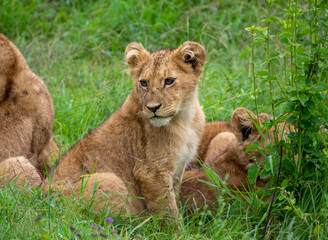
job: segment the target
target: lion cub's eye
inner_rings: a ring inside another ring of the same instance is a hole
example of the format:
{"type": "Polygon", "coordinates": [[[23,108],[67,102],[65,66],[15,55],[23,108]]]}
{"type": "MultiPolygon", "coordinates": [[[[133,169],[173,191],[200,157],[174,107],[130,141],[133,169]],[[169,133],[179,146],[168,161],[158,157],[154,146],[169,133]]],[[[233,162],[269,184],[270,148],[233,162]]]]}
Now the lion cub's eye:
{"type": "Polygon", "coordinates": [[[169,77],[171,78],[166,78],[164,82],[164,86],[173,84],[175,82],[175,78],[169,77]]]}
{"type": "Polygon", "coordinates": [[[144,80],[140,80],[139,82],[142,87],[147,87],[148,85],[148,81],[144,80]]]}

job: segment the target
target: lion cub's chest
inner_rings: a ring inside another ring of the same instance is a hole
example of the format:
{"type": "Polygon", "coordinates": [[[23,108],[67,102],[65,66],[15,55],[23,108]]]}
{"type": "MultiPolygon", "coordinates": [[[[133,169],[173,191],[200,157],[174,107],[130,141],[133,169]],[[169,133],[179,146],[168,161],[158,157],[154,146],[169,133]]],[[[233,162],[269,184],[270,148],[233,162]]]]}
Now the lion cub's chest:
{"type": "Polygon", "coordinates": [[[199,139],[196,133],[193,129],[189,128],[185,129],[180,130],[176,139],[180,142],[177,146],[176,152],[176,156],[174,160],[174,169],[173,178],[176,179],[180,178],[181,175],[184,169],[186,163],[190,161],[195,157],[197,149],[199,139]]]}

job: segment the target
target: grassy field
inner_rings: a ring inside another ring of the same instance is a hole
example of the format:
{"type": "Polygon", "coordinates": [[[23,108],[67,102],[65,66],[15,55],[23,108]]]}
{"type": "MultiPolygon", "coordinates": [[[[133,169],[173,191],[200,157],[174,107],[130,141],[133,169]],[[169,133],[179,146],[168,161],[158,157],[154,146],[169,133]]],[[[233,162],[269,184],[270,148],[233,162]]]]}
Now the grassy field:
{"type": "MultiPolygon", "coordinates": [[[[52,95],[56,112],[54,127],[54,137],[63,153],[69,149],[72,145],[101,123],[122,104],[132,87],[132,80],[126,72],[127,67],[124,63],[124,50],[127,44],[134,41],[141,42],[149,51],[169,47],[176,47],[188,40],[197,41],[205,46],[207,54],[207,61],[200,85],[199,97],[208,121],[221,120],[229,120],[234,109],[243,106],[255,111],[254,96],[256,96],[258,111],[272,113],[271,102],[273,93],[275,99],[279,99],[283,93],[281,89],[287,85],[284,81],[277,81],[269,85],[267,81],[259,82],[254,95],[251,54],[252,50],[251,35],[244,29],[251,26],[267,26],[261,20],[271,15],[281,19],[286,15],[287,1],[275,1],[270,9],[266,1],[248,0],[224,1],[143,1],[95,0],[91,1],[73,0],[44,1],[38,0],[22,1],[2,0],[0,8],[0,32],[4,34],[19,47],[32,70],[44,79],[52,95]]],[[[262,201],[262,196],[250,191],[247,196],[218,199],[220,208],[210,211],[202,211],[198,210],[193,213],[186,213],[181,205],[182,218],[179,224],[179,230],[169,224],[164,226],[160,217],[139,217],[123,218],[105,213],[97,215],[90,212],[87,203],[77,202],[63,197],[45,198],[38,189],[26,190],[9,185],[0,191],[0,239],[88,239],[93,236],[97,238],[136,239],[259,239],[262,233],[270,202],[262,201]],[[114,223],[105,222],[107,217],[113,217],[114,223]]],[[[278,199],[274,204],[270,225],[267,235],[269,239],[327,239],[328,233],[326,220],[328,216],[328,179],[324,185],[309,185],[302,193],[305,197],[296,199],[287,191],[278,191],[278,199]]],[[[267,50],[264,45],[254,45],[254,64],[259,69],[266,58],[267,50]]],[[[272,67],[270,71],[284,79],[283,56],[280,64],[272,67]]],[[[305,10],[317,1],[300,1],[299,7],[305,10]]],[[[272,21],[271,32],[278,31],[280,25],[272,21]]],[[[271,48],[280,48],[279,41],[271,40],[271,48]]],[[[283,106],[275,106],[275,114],[283,112],[283,106]]],[[[326,1],[318,1],[318,4],[323,4],[327,7],[326,1]]],[[[272,189],[267,189],[266,193],[272,195],[272,189]]],[[[327,83],[327,78],[321,81],[327,83]]]]}

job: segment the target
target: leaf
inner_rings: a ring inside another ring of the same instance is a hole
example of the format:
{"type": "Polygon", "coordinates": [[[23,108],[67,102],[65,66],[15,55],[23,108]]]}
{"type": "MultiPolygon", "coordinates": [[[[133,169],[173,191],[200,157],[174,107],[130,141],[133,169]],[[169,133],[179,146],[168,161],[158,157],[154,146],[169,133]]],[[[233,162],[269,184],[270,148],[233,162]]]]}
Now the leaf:
{"type": "Polygon", "coordinates": [[[249,49],[247,48],[241,53],[240,58],[240,60],[244,58],[249,52],[249,49]]]}
{"type": "Polygon", "coordinates": [[[306,120],[310,118],[311,114],[309,110],[307,109],[306,108],[303,112],[302,116],[302,120],[306,120]]]}
{"type": "Polygon", "coordinates": [[[283,168],[285,172],[286,171],[287,174],[292,174],[292,173],[295,169],[294,170],[294,165],[292,165],[296,163],[286,160],[288,161],[283,161],[282,164],[282,170],[283,168]]]}
{"type": "Polygon", "coordinates": [[[300,56],[298,57],[297,58],[297,64],[303,63],[304,62],[308,62],[312,60],[310,57],[306,56],[300,56]]]}
{"type": "Polygon", "coordinates": [[[296,50],[297,55],[301,55],[305,53],[307,51],[306,48],[302,47],[298,47],[296,50]]]}
{"type": "Polygon", "coordinates": [[[277,58],[273,58],[272,60],[271,58],[271,61],[274,65],[279,66],[280,66],[280,62],[277,58]]]}
{"type": "Polygon", "coordinates": [[[258,71],[256,74],[256,76],[265,76],[269,75],[269,72],[267,71],[258,71]]]}
{"type": "Polygon", "coordinates": [[[272,175],[274,175],[273,165],[272,156],[271,154],[268,158],[269,158],[269,162],[272,175]]]}
{"type": "Polygon", "coordinates": [[[264,38],[260,37],[256,37],[258,38],[255,38],[252,44],[253,45],[262,44],[264,42],[264,38]]]}
{"type": "Polygon", "coordinates": [[[268,170],[263,169],[260,175],[260,176],[261,179],[265,179],[271,176],[271,171],[266,171],[268,170]]]}
{"type": "Polygon", "coordinates": [[[288,179],[284,179],[281,184],[281,187],[286,188],[288,184],[288,179]]]}
{"type": "Polygon", "coordinates": [[[264,36],[267,36],[268,35],[268,31],[266,30],[264,30],[263,33],[264,36]]]}
{"type": "Polygon", "coordinates": [[[309,34],[310,34],[310,29],[308,28],[304,28],[306,29],[303,29],[299,31],[299,35],[303,36],[309,34]]]}
{"type": "Polygon", "coordinates": [[[255,184],[256,182],[256,181],[260,168],[258,165],[253,165],[249,167],[248,172],[248,179],[251,184],[255,184]]]}
{"type": "Polygon", "coordinates": [[[286,102],[282,104],[282,106],[283,110],[287,113],[292,113],[294,109],[295,105],[295,103],[293,102],[286,102]]]}
{"type": "Polygon", "coordinates": [[[272,75],[268,75],[270,76],[267,76],[267,80],[279,80],[276,76],[272,75]]]}
{"type": "Polygon", "coordinates": [[[278,18],[270,16],[269,19],[273,22],[279,22],[280,20],[278,18]]]}
{"type": "Polygon", "coordinates": [[[289,206],[287,206],[283,209],[287,210],[291,210],[293,209],[289,206]]]}
{"type": "Polygon", "coordinates": [[[245,30],[249,32],[251,32],[255,30],[255,26],[250,26],[252,27],[246,27],[245,30]]]}
{"type": "Polygon", "coordinates": [[[303,94],[299,96],[299,99],[302,105],[305,106],[305,104],[309,99],[309,97],[305,94],[303,94]]]}
{"type": "Polygon", "coordinates": [[[307,101],[305,105],[306,105],[309,110],[312,111],[316,109],[315,103],[311,100],[310,100],[308,101],[307,101]]]}
{"type": "Polygon", "coordinates": [[[270,57],[273,58],[280,55],[282,53],[278,51],[277,51],[272,53],[271,52],[270,57]]]}
{"type": "Polygon", "coordinates": [[[270,171],[270,167],[271,169],[269,161],[266,161],[265,164],[264,170],[266,171],[270,171]]]}
{"type": "Polygon", "coordinates": [[[289,93],[294,89],[290,86],[286,86],[285,88],[287,93],[289,93]]]}
{"type": "Polygon", "coordinates": [[[292,33],[287,31],[288,32],[285,32],[281,34],[280,33],[280,37],[284,38],[283,37],[289,38],[293,36],[292,33]]]}
{"type": "Polygon", "coordinates": [[[290,39],[286,37],[282,37],[280,40],[280,43],[284,45],[290,44],[291,43],[290,39]]]}
{"type": "Polygon", "coordinates": [[[298,68],[297,71],[300,76],[305,76],[304,66],[303,65],[299,65],[297,64],[298,68]]]}
{"type": "Polygon", "coordinates": [[[245,151],[245,153],[247,153],[256,149],[257,148],[255,144],[250,144],[252,145],[249,145],[245,151]]]}

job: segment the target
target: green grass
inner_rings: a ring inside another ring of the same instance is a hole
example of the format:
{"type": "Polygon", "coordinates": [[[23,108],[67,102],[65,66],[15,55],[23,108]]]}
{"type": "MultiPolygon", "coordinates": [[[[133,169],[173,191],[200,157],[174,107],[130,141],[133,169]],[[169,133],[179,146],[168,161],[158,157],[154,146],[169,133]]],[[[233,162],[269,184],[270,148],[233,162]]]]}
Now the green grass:
{"type": "MultiPolygon", "coordinates": [[[[0,30],[20,48],[32,70],[44,79],[52,95],[55,107],[54,137],[62,152],[66,151],[76,142],[101,123],[122,104],[132,87],[132,81],[126,72],[127,67],[124,63],[124,50],[127,44],[133,41],[140,42],[148,49],[153,50],[169,47],[177,47],[185,41],[191,40],[203,43],[207,52],[207,61],[199,89],[199,97],[208,121],[221,120],[229,120],[233,110],[241,106],[255,110],[251,72],[250,54],[251,38],[245,27],[263,25],[261,21],[268,13],[266,1],[246,0],[212,2],[208,1],[121,1],[117,0],[109,1],[100,0],[89,1],[75,0],[44,1],[38,0],[22,1],[2,0],[0,10],[0,30]]],[[[38,189],[29,190],[16,188],[11,184],[0,190],[0,239],[73,239],[78,237],[75,233],[80,233],[83,239],[89,239],[92,233],[101,233],[96,229],[91,229],[93,224],[102,225],[102,233],[121,239],[260,239],[269,203],[261,200],[263,193],[257,194],[251,191],[246,195],[219,200],[219,208],[211,211],[197,211],[188,214],[181,205],[182,218],[179,223],[179,230],[169,224],[163,226],[163,220],[155,216],[123,218],[113,215],[114,223],[109,224],[104,221],[111,213],[95,214],[89,211],[88,202],[77,201],[58,196],[51,198],[43,196],[38,189]],[[72,231],[71,226],[77,230],[72,231]]],[[[268,235],[273,239],[326,239],[328,235],[328,227],[324,220],[328,217],[328,200],[327,185],[313,187],[310,182],[308,188],[303,189],[305,197],[300,202],[288,203],[293,199],[282,191],[278,192],[278,199],[275,201],[268,235]],[[285,206],[295,207],[292,211],[285,206]]],[[[269,88],[267,84],[261,84],[257,93],[259,112],[271,112],[269,88]]],[[[274,4],[272,14],[278,17],[283,16],[286,2],[281,0],[274,4]]],[[[265,58],[265,50],[262,46],[255,49],[256,59],[265,58]]],[[[281,96],[278,85],[273,85],[275,97],[281,96]]],[[[274,67],[275,71],[283,75],[281,67],[274,67]]],[[[305,10],[307,3],[300,3],[305,10]]],[[[281,108],[275,109],[280,114],[281,108]]]]}

